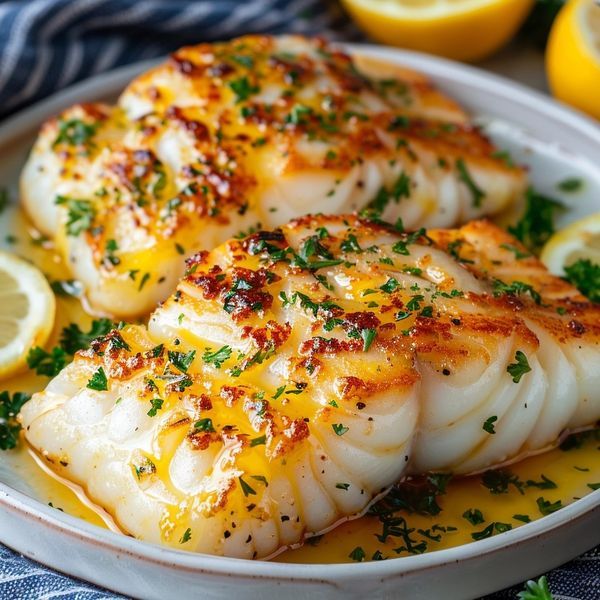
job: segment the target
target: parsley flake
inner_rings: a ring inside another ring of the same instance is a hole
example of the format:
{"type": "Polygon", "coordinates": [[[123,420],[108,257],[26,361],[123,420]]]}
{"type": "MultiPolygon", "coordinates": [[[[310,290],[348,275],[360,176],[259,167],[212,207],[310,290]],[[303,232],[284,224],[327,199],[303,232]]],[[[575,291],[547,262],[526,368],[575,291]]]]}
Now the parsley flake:
{"type": "Polygon", "coordinates": [[[531,368],[529,364],[526,355],[522,351],[518,350],[515,355],[516,363],[509,364],[506,370],[512,377],[514,383],[519,383],[523,375],[531,371],[531,368]]]}
{"type": "Polygon", "coordinates": [[[91,377],[86,386],[87,388],[98,391],[108,391],[108,383],[106,375],[104,371],[103,367],[99,367],[97,371],[91,377]]]}

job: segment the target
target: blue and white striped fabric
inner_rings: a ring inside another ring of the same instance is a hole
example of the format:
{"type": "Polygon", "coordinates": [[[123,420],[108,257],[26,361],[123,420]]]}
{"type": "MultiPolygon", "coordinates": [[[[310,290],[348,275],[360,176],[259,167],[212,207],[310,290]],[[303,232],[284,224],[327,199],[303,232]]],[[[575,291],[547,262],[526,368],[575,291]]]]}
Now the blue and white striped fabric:
{"type": "MultiPolygon", "coordinates": [[[[250,32],[293,32],[324,35],[345,40],[359,39],[360,35],[344,16],[334,0],[211,0],[203,1],[181,0],[0,0],[0,118],[74,82],[121,65],[162,55],[184,44],[226,38],[250,32]]],[[[54,572],[23,557],[0,545],[0,600],[38,600],[56,598],[67,600],[92,600],[121,598],[114,594],[54,572]]],[[[556,600],[598,600],[600,596],[600,550],[596,550],[549,574],[550,585],[556,600]]],[[[519,587],[490,596],[489,600],[515,599],[519,587]]]]}
{"type": "Polygon", "coordinates": [[[357,33],[333,0],[215,0],[209,1],[175,0],[14,0],[0,2],[0,116],[5,116],[19,108],[79,80],[124,64],[162,55],[185,44],[227,38],[249,32],[290,32],[327,34],[331,37],[356,38],[357,33]]]}

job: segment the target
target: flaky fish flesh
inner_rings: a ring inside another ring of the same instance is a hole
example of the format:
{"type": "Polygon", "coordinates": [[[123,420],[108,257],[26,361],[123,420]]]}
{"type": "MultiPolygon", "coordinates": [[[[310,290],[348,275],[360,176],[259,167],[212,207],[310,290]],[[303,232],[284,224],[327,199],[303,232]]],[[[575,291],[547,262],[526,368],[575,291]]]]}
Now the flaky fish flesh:
{"type": "Polygon", "coordinates": [[[246,558],[267,557],[358,514],[390,486],[408,475],[437,471],[465,474],[487,469],[551,447],[564,432],[591,426],[600,418],[600,307],[585,300],[571,285],[553,275],[515,239],[488,221],[474,221],[459,229],[400,233],[390,226],[356,217],[308,216],[277,229],[257,232],[188,259],[186,274],[168,300],[152,314],[148,326],[127,325],[94,342],[22,409],[27,441],[57,474],[83,487],[90,498],[112,515],[123,531],[138,538],[198,552],[246,558]]]}
{"type": "Polygon", "coordinates": [[[44,125],[21,176],[21,194],[25,208],[38,229],[54,241],[74,277],[83,283],[89,303],[96,311],[123,318],[146,314],[171,294],[184,270],[184,258],[199,250],[216,246],[239,232],[259,227],[273,227],[308,213],[346,213],[361,209],[392,222],[401,216],[406,227],[448,227],[503,210],[521,196],[526,182],[523,170],[502,158],[458,105],[434,88],[426,78],[407,69],[380,65],[358,58],[356,65],[348,55],[322,41],[291,36],[271,37],[250,36],[223,43],[199,45],[178,50],[166,63],[136,78],[115,105],[85,104],[74,106],[44,125]],[[373,78],[361,73],[356,66],[374,72],[373,78]]]}

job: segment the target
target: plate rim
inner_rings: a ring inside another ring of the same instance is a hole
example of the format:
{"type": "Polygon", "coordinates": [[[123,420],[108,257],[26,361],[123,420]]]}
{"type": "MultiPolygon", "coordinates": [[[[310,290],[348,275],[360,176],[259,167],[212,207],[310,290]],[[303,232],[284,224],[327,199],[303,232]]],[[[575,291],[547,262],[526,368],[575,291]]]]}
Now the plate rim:
{"type": "MultiPolygon", "coordinates": [[[[5,484],[0,481],[0,505],[31,519],[41,521],[64,534],[88,543],[102,545],[113,551],[127,553],[143,560],[179,569],[220,574],[231,574],[233,566],[236,575],[273,580],[315,581],[354,580],[370,577],[388,578],[493,554],[509,546],[548,534],[592,513],[600,513],[600,490],[594,491],[557,512],[490,538],[424,554],[363,563],[281,563],[259,560],[240,559],[189,552],[146,542],[117,534],[93,525],[79,518],[55,510],[5,484]]],[[[487,87],[490,94],[521,105],[530,111],[535,104],[535,110],[575,131],[600,147],[600,126],[590,118],[533,89],[504,77],[484,71],[476,67],[416,52],[369,44],[336,44],[352,52],[365,54],[421,70],[434,80],[442,78],[471,84],[480,89],[487,87]]],[[[5,119],[0,125],[0,146],[6,146],[13,138],[27,135],[30,130],[39,128],[41,122],[73,103],[97,97],[100,89],[115,91],[122,88],[138,73],[164,60],[160,58],[127,65],[90,78],[64,89],[5,119]]],[[[599,542],[591,540],[590,547],[599,542]]]]}

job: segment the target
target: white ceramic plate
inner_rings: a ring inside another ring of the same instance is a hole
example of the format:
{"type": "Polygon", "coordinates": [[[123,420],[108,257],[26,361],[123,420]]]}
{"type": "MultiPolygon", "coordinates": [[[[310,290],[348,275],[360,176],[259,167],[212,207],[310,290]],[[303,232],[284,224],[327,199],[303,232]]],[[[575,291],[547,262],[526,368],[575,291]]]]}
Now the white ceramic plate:
{"type": "MultiPolygon", "coordinates": [[[[475,543],[421,555],[368,563],[316,565],[270,563],[191,554],[145,543],[98,528],[51,508],[20,479],[14,460],[6,452],[0,464],[0,540],[23,554],[59,570],[122,593],[142,598],[221,598],[225,597],[266,598],[278,596],[299,598],[350,597],[400,597],[404,599],[473,598],[513,584],[554,567],[600,543],[600,491],[596,491],[557,512],[513,530],[475,543]]],[[[600,209],[600,128],[593,122],[528,89],[470,67],[422,55],[382,47],[352,46],[349,50],[409,66],[428,74],[437,84],[471,110],[500,147],[509,150],[516,160],[530,166],[531,179],[537,189],[557,197],[556,183],[568,177],[579,176],[586,181],[583,192],[561,198],[572,209],[564,215],[564,223],[600,209]]],[[[144,62],[90,80],[62,92],[17,115],[0,128],[0,181],[15,192],[18,174],[41,122],[70,104],[83,101],[112,100],[135,75],[151,66],[144,62]]],[[[6,236],[11,219],[3,218],[0,223],[0,241],[6,236]]]]}

